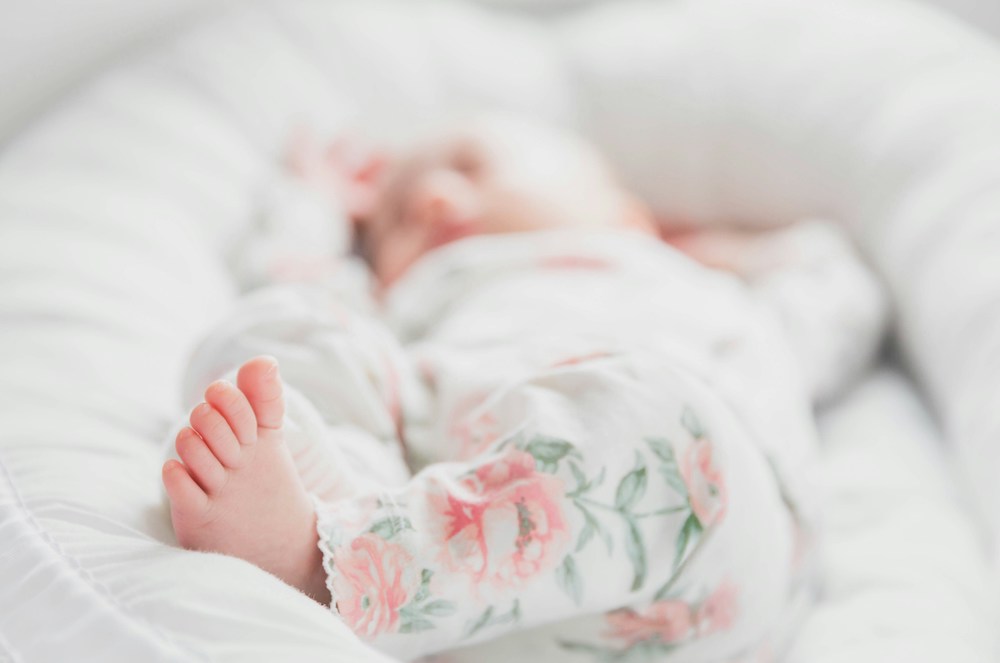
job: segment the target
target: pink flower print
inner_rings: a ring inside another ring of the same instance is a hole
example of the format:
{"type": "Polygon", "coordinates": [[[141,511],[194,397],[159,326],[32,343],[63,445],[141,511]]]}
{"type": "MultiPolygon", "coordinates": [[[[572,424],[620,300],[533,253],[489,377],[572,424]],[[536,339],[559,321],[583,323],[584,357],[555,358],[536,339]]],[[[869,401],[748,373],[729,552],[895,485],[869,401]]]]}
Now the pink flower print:
{"type": "Polygon", "coordinates": [[[536,471],[534,456],[512,448],[502,457],[478,468],[474,474],[461,480],[459,488],[433,498],[437,513],[438,538],[442,544],[441,563],[452,572],[465,574],[477,586],[485,582],[497,588],[515,587],[536,576],[555,567],[569,542],[569,534],[561,504],[564,493],[562,481],[551,475],[536,471]]]}
{"type": "Polygon", "coordinates": [[[631,609],[616,610],[604,616],[609,628],[604,636],[624,641],[627,648],[642,642],[656,639],[664,643],[672,643],[683,639],[691,632],[693,624],[691,609],[685,602],[674,600],[667,600],[654,603],[641,613],[631,609]]]}
{"type": "Polygon", "coordinates": [[[724,477],[716,462],[711,441],[706,438],[697,438],[684,452],[679,467],[682,479],[687,488],[691,507],[700,524],[706,528],[720,521],[725,515],[727,503],[727,494],[724,477]]]}
{"type": "Polygon", "coordinates": [[[721,583],[706,599],[699,607],[695,615],[695,624],[699,635],[706,635],[731,628],[738,617],[738,595],[739,591],[735,584],[728,580],[721,583]]]}
{"type": "Polygon", "coordinates": [[[333,554],[333,563],[336,571],[333,577],[333,595],[338,612],[346,624],[361,637],[371,639],[383,633],[395,632],[398,628],[399,610],[408,600],[420,583],[414,570],[412,556],[400,545],[388,542],[375,533],[367,533],[336,549],[333,554]]]}

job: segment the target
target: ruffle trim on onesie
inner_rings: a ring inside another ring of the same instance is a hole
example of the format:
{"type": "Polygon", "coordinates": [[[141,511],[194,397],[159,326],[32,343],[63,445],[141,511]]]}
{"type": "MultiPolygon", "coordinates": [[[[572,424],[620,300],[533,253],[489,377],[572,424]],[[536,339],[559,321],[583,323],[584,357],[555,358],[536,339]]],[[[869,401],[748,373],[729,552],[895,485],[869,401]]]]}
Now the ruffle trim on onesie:
{"type": "Polygon", "coordinates": [[[326,576],[325,585],[331,597],[330,610],[339,615],[335,590],[335,576],[337,569],[334,560],[334,549],[335,542],[343,540],[345,534],[344,529],[330,513],[330,505],[326,504],[315,495],[310,495],[317,515],[316,527],[318,536],[318,546],[322,554],[322,563],[326,576]]]}

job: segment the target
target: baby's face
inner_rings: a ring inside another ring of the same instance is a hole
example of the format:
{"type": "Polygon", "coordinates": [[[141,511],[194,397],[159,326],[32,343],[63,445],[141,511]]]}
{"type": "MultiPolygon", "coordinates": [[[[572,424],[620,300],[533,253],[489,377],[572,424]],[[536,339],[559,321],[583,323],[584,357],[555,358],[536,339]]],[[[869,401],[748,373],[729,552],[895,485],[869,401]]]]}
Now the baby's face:
{"type": "Polygon", "coordinates": [[[591,228],[627,226],[642,227],[647,223],[638,205],[617,185],[605,163],[593,148],[573,135],[513,118],[484,117],[461,129],[418,148],[391,166],[378,195],[377,207],[365,226],[367,246],[376,274],[383,283],[391,284],[425,253],[450,242],[472,235],[520,232],[568,227],[591,228]]]}

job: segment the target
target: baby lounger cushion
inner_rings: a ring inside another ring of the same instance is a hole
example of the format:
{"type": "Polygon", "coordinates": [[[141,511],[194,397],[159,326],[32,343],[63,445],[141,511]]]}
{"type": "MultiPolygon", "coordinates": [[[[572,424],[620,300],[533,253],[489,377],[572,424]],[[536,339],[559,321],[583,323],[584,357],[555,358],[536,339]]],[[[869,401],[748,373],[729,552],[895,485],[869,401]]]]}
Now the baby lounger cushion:
{"type": "MultiPolygon", "coordinates": [[[[1000,209],[1000,53],[980,36],[912,5],[879,0],[783,1],[615,2],[540,20],[449,2],[295,0],[252,5],[206,23],[140,61],[111,71],[22,136],[0,157],[0,531],[5,545],[0,568],[0,657],[18,661],[382,660],[324,608],[240,559],[181,551],[174,544],[159,480],[162,438],[179,411],[180,379],[191,347],[240,291],[235,269],[290,130],[305,122],[328,134],[348,126],[403,140],[455,111],[496,105],[575,125],[609,152],[628,182],[664,215],[697,223],[776,223],[814,214],[843,219],[888,282],[897,306],[902,344],[975,476],[981,505],[997,507],[1000,411],[988,400],[1000,391],[1000,234],[995,230],[1000,209]]],[[[791,647],[792,660],[993,660],[992,588],[971,518],[958,503],[943,460],[932,451],[933,428],[903,379],[879,373],[823,419],[831,529],[823,546],[824,598],[791,647]]]]}

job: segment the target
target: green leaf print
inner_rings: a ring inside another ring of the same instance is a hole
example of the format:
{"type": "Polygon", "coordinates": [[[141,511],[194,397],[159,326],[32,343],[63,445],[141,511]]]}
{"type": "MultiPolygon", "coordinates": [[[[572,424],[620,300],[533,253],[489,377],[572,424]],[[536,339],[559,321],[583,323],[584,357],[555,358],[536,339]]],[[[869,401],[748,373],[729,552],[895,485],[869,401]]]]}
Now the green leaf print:
{"type": "Polygon", "coordinates": [[[595,532],[595,528],[590,521],[586,521],[584,526],[580,531],[575,548],[575,552],[581,551],[590,541],[592,539],[595,532]]]}
{"type": "Polygon", "coordinates": [[[602,539],[609,555],[613,552],[613,541],[611,533],[604,528],[593,512],[578,500],[574,500],[574,505],[581,513],[585,520],[585,525],[578,539],[575,552],[579,552],[591,539],[595,533],[602,539]]]}
{"type": "Polygon", "coordinates": [[[597,532],[604,544],[608,555],[612,555],[614,548],[614,540],[612,534],[606,529],[600,526],[597,531],[597,532]]]}
{"type": "Polygon", "coordinates": [[[669,441],[663,438],[647,437],[645,439],[652,452],[663,462],[676,464],[674,451],[669,441]]]}
{"type": "Polygon", "coordinates": [[[399,609],[400,623],[399,633],[413,633],[437,628],[431,618],[447,617],[452,615],[457,611],[454,602],[440,599],[424,603],[431,593],[429,587],[433,572],[426,568],[421,571],[421,582],[418,590],[410,601],[399,609]]]}
{"type": "Polygon", "coordinates": [[[398,633],[404,633],[402,634],[418,632],[435,629],[434,625],[431,621],[417,617],[401,623],[398,633]]]}
{"type": "Polygon", "coordinates": [[[399,516],[391,516],[377,521],[370,527],[369,531],[384,539],[390,539],[400,532],[407,530],[414,530],[412,523],[408,518],[399,516]]]}
{"type": "Polygon", "coordinates": [[[518,599],[515,599],[512,605],[510,612],[504,616],[504,619],[512,623],[516,623],[520,621],[521,615],[520,603],[518,599]]]}
{"type": "Polygon", "coordinates": [[[681,424],[694,438],[699,439],[705,436],[705,431],[698,417],[690,407],[685,406],[681,416],[681,424]]]}
{"type": "Polygon", "coordinates": [[[664,464],[660,466],[660,472],[665,482],[678,493],[686,499],[688,495],[687,487],[682,478],[676,465],[670,466],[664,464]]]}
{"type": "Polygon", "coordinates": [[[426,599],[430,595],[429,584],[433,574],[432,570],[424,568],[421,573],[421,582],[417,592],[414,596],[412,603],[416,604],[426,599]]]}
{"type": "Polygon", "coordinates": [[[474,622],[470,626],[467,631],[465,638],[471,637],[483,628],[490,624],[494,610],[494,606],[489,605],[480,617],[474,622]]]}
{"type": "Polygon", "coordinates": [[[616,491],[615,500],[615,507],[621,511],[626,512],[630,510],[634,504],[640,500],[645,493],[647,482],[647,473],[644,465],[630,472],[620,481],[616,491]]]}
{"type": "Polygon", "coordinates": [[[646,438],[646,441],[651,450],[661,461],[659,468],[660,473],[667,484],[682,496],[686,498],[689,493],[681,475],[673,448],[667,440],[662,438],[646,438]]]}
{"type": "Polygon", "coordinates": [[[479,618],[470,624],[467,628],[464,638],[470,638],[484,628],[492,626],[508,624],[516,624],[520,621],[521,615],[519,600],[515,599],[510,610],[505,614],[494,615],[496,608],[492,605],[488,606],[479,618]]]}
{"type": "Polygon", "coordinates": [[[558,462],[568,455],[576,453],[574,447],[571,443],[561,439],[541,437],[536,437],[527,444],[524,450],[535,458],[538,469],[551,473],[558,470],[558,462]]]}
{"type": "Polygon", "coordinates": [[[676,649],[681,645],[673,643],[664,643],[655,638],[650,640],[640,641],[622,648],[603,646],[583,642],[559,640],[557,645],[567,653],[586,655],[587,659],[596,663],[647,663],[651,661],[659,661],[676,649]]]}
{"type": "Polygon", "coordinates": [[[570,462],[569,466],[576,482],[576,486],[573,492],[579,494],[587,491],[590,487],[587,481],[584,473],[576,463],[570,462]]]}
{"type": "Polygon", "coordinates": [[[665,600],[669,598],[673,598],[672,589],[679,579],[679,575],[675,573],[657,590],[653,597],[653,602],[657,602],[665,600]]]}
{"type": "Polygon", "coordinates": [[[575,604],[579,606],[582,600],[582,579],[579,573],[574,559],[571,555],[567,555],[564,559],[562,564],[557,568],[555,574],[557,583],[562,590],[572,599],[575,604]]]}
{"type": "Polygon", "coordinates": [[[633,581],[631,587],[631,591],[636,591],[640,589],[644,582],[647,570],[646,554],[641,532],[637,524],[632,518],[626,519],[627,527],[627,531],[625,541],[625,548],[628,556],[633,567],[634,575],[633,581]]]}
{"type": "Polygon", "coordinates": [[[658,602],[667,599],[675,581],[675,577],[671,577],[653,596],[653,602],[658,602]]]}
{"type": "Polygon", "coordinates": [[[703,528],[693,512],[687,518],[678,534],[675,545],[675,557],[672,569],[676,570],[683,560],[685,552],[694,539],[701,534],[703,528]]]}
{"type": "Polygon", "coordinates": [[[426,615],[436,617],[447,617],[453,615],[457,609],[453,602],[439,599],[422,606],[421,612],[426,615]]]}
{"type": "Polygon", "coordinates": [[[566,497],[570,499],[576,499],[585,496],[593,489],[602,485],[606,475],[606,467],[602,466],[599,472],[594,478],[587,480],[585,475],[581,468],[576,463],[571,461],[569,465],[576,481],[576,486],[573,490],[566,493],[566,497]]]}

